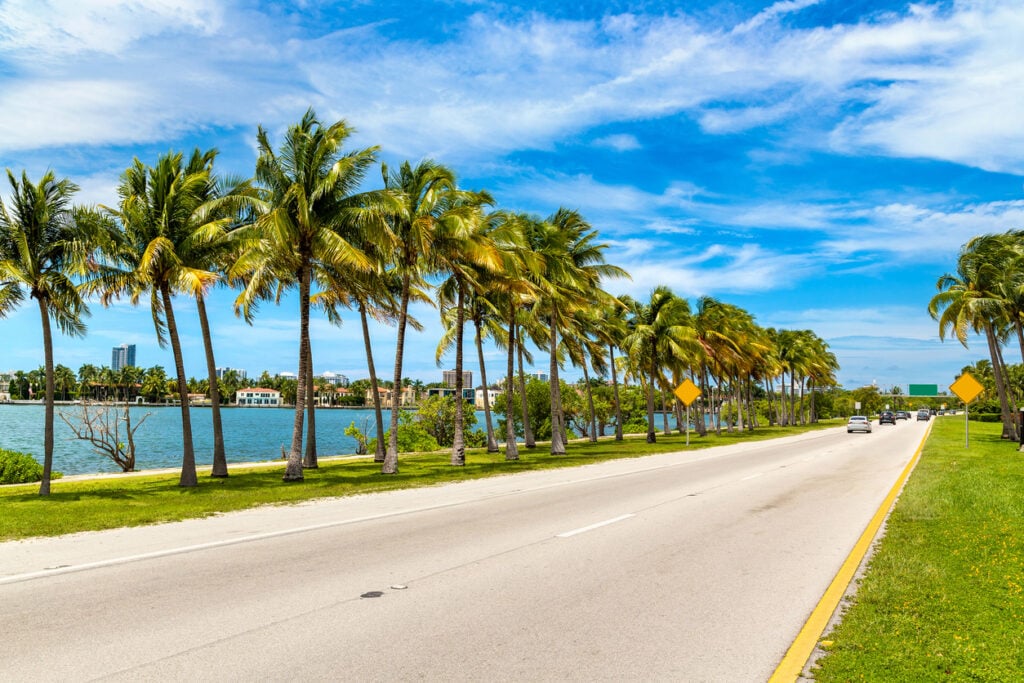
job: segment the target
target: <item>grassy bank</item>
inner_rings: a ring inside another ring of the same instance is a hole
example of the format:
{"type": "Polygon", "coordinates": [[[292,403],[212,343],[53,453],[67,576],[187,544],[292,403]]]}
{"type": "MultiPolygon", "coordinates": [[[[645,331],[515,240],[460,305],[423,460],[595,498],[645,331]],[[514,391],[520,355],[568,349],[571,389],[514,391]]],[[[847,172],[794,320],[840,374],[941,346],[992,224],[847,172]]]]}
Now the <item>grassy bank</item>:
{"type": "Polygon", "coordinates": [[[825,639],[828,651],[813,673],[818,681],[1024,681],[1024,454],[1018,453],[1015,444],[1000,440],[1000,424],[970,423],[970,448],[965,450],[963,418],[938,418],[918,464],[887,523],[886,532],[840,624],[825,639]]]}
{"type": "MultiPolygon", "coordinates": [[[[37,484],[0,487],[0,541],[181,520],[269,504],[288,504],[314,499],[422,486],[539,469],[578,466],[597,462],[686,449],[684,435],[659,435],[657,444],[647,444],[643,436],[629,437],[623,442],[604,439],[595,444],[583,441],[569,443],[566,456],[550,456],[547,443],[532,450],[520,449],[520,461],[506,463],[503,453],[487,454],[483,449],[468,449],[465,467],[449,466],[450,452],[401,456],[398,475],[380,475],[380,465],[367,458],[323,459],[318,469],[306,470],[304,482],[287,484],[281,481],[285,465],[253,468],[232,467],[229,478],[217,479],[201,476],[197,488],[179,488],[177,474],[169,474],[73,481],[54,480],[49,498],[39,497],[37,484]]],[[[691,433],[689,449],[694,449],[784,436],[834,425],[825,424],[791,428],[774,427],[717,436],[712,432],[702,439],[691,433]]]]}

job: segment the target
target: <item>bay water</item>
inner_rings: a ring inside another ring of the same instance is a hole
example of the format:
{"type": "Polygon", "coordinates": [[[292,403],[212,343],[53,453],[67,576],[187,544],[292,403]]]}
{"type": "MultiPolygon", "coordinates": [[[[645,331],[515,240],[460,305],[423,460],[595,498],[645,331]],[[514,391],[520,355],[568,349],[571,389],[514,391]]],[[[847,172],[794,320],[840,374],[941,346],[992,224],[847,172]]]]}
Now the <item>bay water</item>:
{"type": "MultiPolygon", "coordinates": [[[[295,413],[293,408],[250,408],[228,407],[221,410],[226,455],[229,463],[280,460],[282,447],[287,451],[290,446],[295,413]]],[[[131,406],[130,411],[133,427],[147,414],[145,421],[135,432],[136,470],[180,467],[182,458],[181,410],[176,406],[131,406]]],[[[0,404],[0,448],[31,454],[42,463],[44,435],[44,407],[37,403],[27,404],[0,404]]],[[[318,454],[322,456],[356,453],[356,440],[343,433],[352,422],[371,438],[376,436],[374,413],[371,409],[325,408],[316,411],[318,454]]],[[[89,443],[78,439],[57,414],[54,426],[54,469],[68,475],[104,472],[119,472],[120,468],[107,458],[94,452],[89,443]]],[[[212,465],[213,437],[211,408],[195,406],[190,410],[195,458],[199,467],[212,465]]],[[[81,406],[57,405],[56,412],[65,414],[76,425],[81,424],[81,406]]],[[[389,425],[390,411],[384,410],[385,430],[389,425]]]]}

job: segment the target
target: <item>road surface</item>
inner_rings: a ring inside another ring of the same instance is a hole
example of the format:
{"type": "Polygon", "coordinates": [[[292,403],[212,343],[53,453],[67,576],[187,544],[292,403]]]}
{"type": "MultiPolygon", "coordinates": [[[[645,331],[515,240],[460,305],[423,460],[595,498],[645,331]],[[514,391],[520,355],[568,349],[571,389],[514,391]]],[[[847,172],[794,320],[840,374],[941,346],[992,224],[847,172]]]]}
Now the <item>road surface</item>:
{"type": "Polygon", "coordinates": [[[926,423],[904,422],[853,435],[837,428],[764,442],[624,460],[565,470],[525,473],[442,486],[241,512],[205,520],[0,544],[0,681],[68,680],[639,681],[766,681],[924,436],[926,423]]]}

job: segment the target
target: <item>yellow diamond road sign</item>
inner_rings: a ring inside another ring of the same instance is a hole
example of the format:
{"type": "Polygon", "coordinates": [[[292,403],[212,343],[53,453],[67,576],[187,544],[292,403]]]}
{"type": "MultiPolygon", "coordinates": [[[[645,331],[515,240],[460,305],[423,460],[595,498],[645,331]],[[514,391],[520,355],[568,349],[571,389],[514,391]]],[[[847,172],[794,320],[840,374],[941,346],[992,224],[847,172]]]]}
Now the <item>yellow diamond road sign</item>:
{"type": "Polygon", "coordinates": [[[689,379],[685,379],[673,392],[685,406],[690,406],[701,394],[701,390],[689,379]]]}
{"type": "Polygon", "coordinates": [[[981,393],[984,387],[972,376],[965,371],[949,388],[953,393],[965,403],[969,403],[981,393]]]}

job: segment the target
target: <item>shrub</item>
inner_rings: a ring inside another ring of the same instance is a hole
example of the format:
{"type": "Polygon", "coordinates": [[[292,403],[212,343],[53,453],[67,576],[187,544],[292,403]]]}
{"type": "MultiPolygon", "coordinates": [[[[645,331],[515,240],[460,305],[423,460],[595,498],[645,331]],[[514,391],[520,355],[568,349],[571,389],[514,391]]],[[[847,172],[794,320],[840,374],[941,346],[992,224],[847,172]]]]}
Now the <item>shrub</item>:
{"type": "MultiPolygon", "coordinates": [[[[28,454],[0,449],[0,484],[14,484],[41,481],[43,472],[43,466],[36,461],[34,457],[28,454]]],[[[51,472],[51,478],[56,479],[62,475],[58,472],[51,472]]]]}

